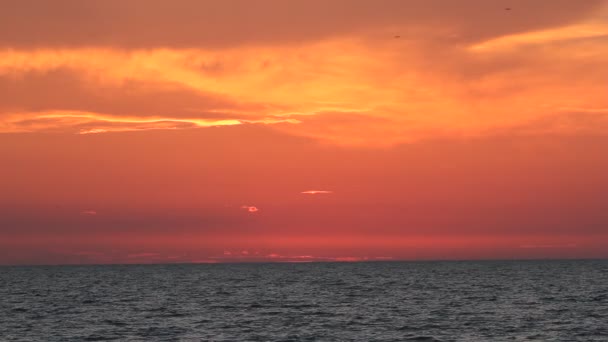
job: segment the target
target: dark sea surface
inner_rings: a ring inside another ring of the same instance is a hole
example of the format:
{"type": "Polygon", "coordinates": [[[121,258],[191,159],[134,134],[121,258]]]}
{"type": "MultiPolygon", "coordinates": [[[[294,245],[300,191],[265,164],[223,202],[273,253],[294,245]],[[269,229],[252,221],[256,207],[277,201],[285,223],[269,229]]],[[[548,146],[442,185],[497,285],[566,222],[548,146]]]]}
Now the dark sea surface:
{"type": "Polygon", "coordinates": [[[390,262],[356,263],[174,265],[0,267],[0,341],[375,341],[608,341],[608,261],[493,261],[471,262],[390,262]]]}

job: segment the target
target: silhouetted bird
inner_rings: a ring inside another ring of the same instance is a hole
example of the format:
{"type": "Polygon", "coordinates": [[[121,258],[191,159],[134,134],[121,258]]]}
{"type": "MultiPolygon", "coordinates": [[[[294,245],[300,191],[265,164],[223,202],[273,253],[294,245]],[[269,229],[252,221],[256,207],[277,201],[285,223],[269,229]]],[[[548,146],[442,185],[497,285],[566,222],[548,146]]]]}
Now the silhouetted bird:
{"type": "Polygon", "coordinates": [[[401,38],[401,36],[399,35],[395,35],[394,38],[397,39],[401,38]]]}

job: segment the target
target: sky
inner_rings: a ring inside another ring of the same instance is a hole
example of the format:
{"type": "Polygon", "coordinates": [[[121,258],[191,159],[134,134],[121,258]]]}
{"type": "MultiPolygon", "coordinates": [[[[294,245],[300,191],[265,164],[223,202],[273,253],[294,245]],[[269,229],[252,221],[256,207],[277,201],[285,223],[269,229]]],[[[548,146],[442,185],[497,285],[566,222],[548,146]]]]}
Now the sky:
{"type": "Polygon", "coordinates": [[[225,0],[90,0],[0,0],[0,197],[0,264],[26,264],[283,262],[466,259],[606,258],[608,249],[608,0],[461,0],[225,0]]]}

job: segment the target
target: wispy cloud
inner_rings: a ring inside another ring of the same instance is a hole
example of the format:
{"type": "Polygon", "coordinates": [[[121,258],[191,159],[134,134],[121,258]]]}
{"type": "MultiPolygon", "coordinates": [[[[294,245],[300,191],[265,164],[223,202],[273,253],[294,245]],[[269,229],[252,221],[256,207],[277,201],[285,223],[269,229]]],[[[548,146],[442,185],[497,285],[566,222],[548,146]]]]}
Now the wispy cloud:
{"type": "Polygon", "coordinates": [[[545,30],[529,32],[514,34],[496,38],[470,46],[473,51],[490,51],[500,49],[507,49],[520,47],[537,44],[545,44],[555,42],[582,39],[586,39],[602,37],[608,38],[608,24],[602,23],[586,23],[545,30]]]}
{"type": "Polygon", "coordinates": [[[523,244],[525,245],[520,245],[519,248],[526,249],[553,249],[572,248],[576,248],[579,246],[576,244],[523,244]]]}
{"type": "Polygon", "coordinates": [[[97,215],[97,212],[94,210],[84,210],[79,214],[87,216],[93,216],[97,215]]]}
{"type": "Polygon", "coordinates": [[[302,191],[301,194],[315,195],[324,194],[332,194],[333,192],[334,191],[322,190],[308,190],[306,191],[302,191]]]}
{"type": "Polygon", "coordinates": [[[275,252],[265,253],[253,252],[246,250],[236,252],[224,251],[221,256],[212,257],[212,259],[221,262],[227,262],[242,261],[251,262],[262,261],[285,262],[295,262],[299,263],[304,262],[346,262],[369,261],[380,261],[393,260],[393,257],[381,256],[330,256],[296,255],[283,254],[275,252]]]}
{"type": "Polygon", "coordinates": [[[231,119],[214,120],[210,119],[160,117],[156,118],[132,116],[121,116],[87,112],[52,111],[48,112],[5,114],[0,118],[0,133],[19,132],[64,132],[80,134],[96,134],[114,132],[121,132],[155,130],[167,130],[184,129],[252,124],[262,124],[267,125],[284,123],[295,124],[300,122],[294,119],[263,118],[253,120],[231,119]]]}
{"type": "MultiPolygon", "coordinates": [[[[228,50],[174,49],[123,50],[110,48],[75,48],[0,50],[0,75],[6,75],[1,92],[9,92],[10,100],[0,108],[0,132],[64,132],[87,134],[165,129],[170,130],[251,124],[272,125],[283,132],[343,145],[391,145],[434,137],[466,137],[490,134],[498,129],[525,124],[565,107],[588,108],[605,108],[605,61],[608,50],[602,42],[605,27],[581,24],[583,28],[561,27],[537,31],[519,30],[468,42],[448,41],[441,47],[449,58],[432,58],[435,45],[416,40],[403,45],[371,42],[363,37],[357,39],[336,37],[322,41],[309,41],[304,49],[281,46],[245,46],[228,50]],[[211,77],[200,70],[200,66],[209,64],[222,66],[222,72],[211,77]],[[542,47],[533,54],[517,47],[531,44],[542,47]],[[82,83],[72,89],[62,89],[61,84],[82,83]],[[59,70],[67,69],[78,76],[65,76],[59,70]],[[41,79],[32,75],[51,73],[41,79]]],[[[555,127],[561,133],[565,128],[555,127]]]]}
{"type": "Polygon", "coordinates": [[[160,255],[159,253],[151,252],[142,252],[140,253],[132,253],[127,255],[128,258],[155,258],[160,257],[160,255]]]}
{"type": "Polygon", "coordinates": [[[390,6],[378,6],[375,1],[292,1],[292,6],[277,6],[273,0],[253,5],[248,0],[214,7],[214,11],[206,10],[207,2],[190,2],[179,8],[172,8],[172,18],[165,15],[170,2],[149,3],[139,17],[126,20],[120,14],[138,6],[106,0],[60,6],[42,5],[36,10],[17,4],[0,13],[0,47],[0,91],[5,97],[0,105],[0,132],[66,132],[82,134],[260,124],[271,125],[285,133],[346,145],[390,145],[439,137],[480,136],[504,127],[521,126],[560,107],[605,108],[606,17],[606,1],[535,1],[509,14],[488,1],[474,0],[463,3],[442,3],[443,11],[437,11],[434,2],[389,0],[390,6]],[[22,18],[34,18],[53,30],[33,31],[24,26],[31,21],[22,18]],[[257,14],[250,18],[256,25],[234,13],[234,6],[257,14]],[[222,20],[192,20],[191,11],[205,15],[221,16],[222,20]],[[141,27],[162,27],[163,35],[141,31],[141,27]],[[85,39],[79,32],[94,32],[97,39],[85,39]],[[532,53],[521,47],[538,46],[532,53]],[[546,112],[535,107],[547,103],[546,112]],[[294,18],[286,28],[284,19],[294,18]],[[403,39],[392,39],[397,32],[403,39]]]}

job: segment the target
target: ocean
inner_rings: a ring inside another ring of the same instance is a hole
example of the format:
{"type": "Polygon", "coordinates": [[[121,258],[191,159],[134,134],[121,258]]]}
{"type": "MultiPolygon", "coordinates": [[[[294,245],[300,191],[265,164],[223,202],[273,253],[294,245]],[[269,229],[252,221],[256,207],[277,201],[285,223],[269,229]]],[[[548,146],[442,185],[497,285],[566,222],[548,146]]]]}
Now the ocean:
{"type": "Polygon", "coordinates": [[[576,261],[482,261],[327,263],[208,264],[75,266],[0,266],[0,341],[608,341],[608,260],[580,260],[576,261]]]}

